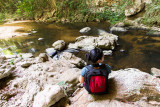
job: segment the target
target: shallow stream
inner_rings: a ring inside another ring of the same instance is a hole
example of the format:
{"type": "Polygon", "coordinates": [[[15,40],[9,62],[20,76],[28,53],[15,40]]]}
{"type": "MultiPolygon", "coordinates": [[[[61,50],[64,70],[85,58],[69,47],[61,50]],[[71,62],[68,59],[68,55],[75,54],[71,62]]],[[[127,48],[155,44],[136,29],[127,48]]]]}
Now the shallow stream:
{"type": "MultiPolygon", "coordinates": [[[[35,56],[39,55],[39,53],[45,52],[46,47],[47,48],[51,48],[53,43],[58,40],[63,40],[67,43],[72,42],[74,42],[77,37],[82,36],[79,32],[79,30],[86,26],[90,27],[96,31],[96,29],[100,29],[109,32],[109,30],[110,24],[106,22],[100,23],[85,23],[63,24],[51,24],[32,22],[24,22],[26,23],[21,23],[5,25],[0,25],[1,26],[20,26],[25,27],[16,31],[19,32],[23,32],[28,33],[32,31],[36,31],[38,32],[28,35],[29,36],[14,37],[10,39],[6,40],[0,40],[0,53],[1,55],[6,54],[14,54],[30,52],[35,54],[35,56]],[[38,38],[45,38],[39,42],[38,38]]],[[[117,70],[127,68],[136,68],[149,73],[152,67],[155,67],[160,69],[160,37],[147,36],[146,31],[138,30],[132,30],[124,33],[116,32],[112,32],[115,34],[119,36],[118,44],[119,44],[114,51],[112,56],[106,56],[104,62],[108,64],[112,67],[113,70],[117,70]]],[[[83,58],[84,58],[84,56],[85,52],[80,52],[83,54],[76,54],[79,56],[83,58]]],[[[96,36],[96,32],[95,31],[92,35],[96,36]]]]}

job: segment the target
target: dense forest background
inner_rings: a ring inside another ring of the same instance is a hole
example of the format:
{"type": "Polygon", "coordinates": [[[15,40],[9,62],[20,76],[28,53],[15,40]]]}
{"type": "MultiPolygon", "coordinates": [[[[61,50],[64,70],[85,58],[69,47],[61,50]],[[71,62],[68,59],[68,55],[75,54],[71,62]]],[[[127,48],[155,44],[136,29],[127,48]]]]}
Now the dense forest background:
{"type": "MultiPolygon", "coordinates": [[[[107,2],[95,2],[98,0],[1,0],[0,3],[0,22],[11,20],[34,20],[48,22],[58,22],[62,21],[71,22],[80,22],[97,21],[101,21],[108,20],[113,24],[124,20],[126,16],[125,16],[124,12],[126,8],[128,8],[132,6],[134,6],[134,4],[133,0],[102,0],[107,2]]],[[[145,7],[145,12],[143,16],[139,22],[148,25],[160,25],[160,0],[153,0],[150,4],[146,4],[145,7]]]]}

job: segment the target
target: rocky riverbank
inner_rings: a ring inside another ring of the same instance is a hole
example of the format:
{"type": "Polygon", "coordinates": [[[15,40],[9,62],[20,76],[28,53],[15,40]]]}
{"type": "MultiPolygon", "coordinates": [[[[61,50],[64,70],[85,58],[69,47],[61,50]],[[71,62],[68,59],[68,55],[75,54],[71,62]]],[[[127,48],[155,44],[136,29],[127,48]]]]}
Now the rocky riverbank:
{"type": "Polygon", "coordinates": [[[68,45],[62,40],[59,40],[53,43],[51,48],[46,49],[46,53],[42,53],[35,57],[30,53],[21,53],[17,55],[1,56],[0,59],[1,64],[0,65],[0,106],[5,107],[15,106],[16,107],[22,106],[23,107],[29,106],[38,107],[61,106],[74,106],[78,107],[85,106],[92,106],[109,105],[110,107],[117,106],[125,106],[129,107],[142,106],[160,106],[160,87],[159,70],[153,68],[152,72],[155,76],[143,72],[135,68],[130,68],[122,69],[117,71],[113,71],[109,76],[109,94],[99,96],[93,95],[89,95],[85,89],[79,84],[78,79],[80,75],[81,70],[86,64],[86,62],[80,58],[75,56],[72,52],[76,52],[80,50],[84,50],[87,51],[97,47],[101,48],[106,51],[112,51],[115,47],[116,43],[118,39],[118,36],[99,30],[99,37],[91,36],[82,36],[77,38],[75,42],[68,45]]]}
{"type": "Polygon", "coordinates": [[[58,60],[50,57],[44,53],[36,57],[29,53],[21,54],[14,56],[6,56],[0,57],[1,64],[0,67],[1,71],[0,78],[1,76],[0,83],[1,86],[0,91],[0,106],[5,107],[15,106],[16,107],[21,106],[26,107],[24,106],[43,107],[48,107],[55,104],[61,106],[76,106],[80,107],[89,106],[109,105],[111,107],[120,105],[121,106],[151,106],[149,107],[156,106],[160,106],[160,101],[159,97],[160,93],[160,79],[151,75],[134,68],[130,68],[122,70],[114,71],[109,75],[109,94],[104,95],[100,96],[93,95],[89,95],[84,88],[81,88],[78,79],[82,67],[86,65],[86,62],[71,53],[67,52],[63,52],[60,56],[58,60]]]}

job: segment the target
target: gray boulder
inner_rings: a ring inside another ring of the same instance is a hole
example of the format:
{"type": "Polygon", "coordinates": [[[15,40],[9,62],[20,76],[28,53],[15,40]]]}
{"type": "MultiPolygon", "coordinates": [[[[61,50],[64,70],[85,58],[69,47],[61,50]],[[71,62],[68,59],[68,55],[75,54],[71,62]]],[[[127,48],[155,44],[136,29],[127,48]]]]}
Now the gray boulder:
{"type": "Polygon", "coordinates": [[[59,40],[55,42],[52,44],[52,45],[55,50],[63,50],[65,48],[65,44],[64,40],[59,40]]]}
{"type": "Polygon", "coordinates": [[[101,32],[99,37],[87,36],[81,36],[77,38],[76,37],[76,42],[74,43],[70,43],[68,46],[69,49],[73,49],[71,48],[78,49],[86,50],[88,51],[94,49],[96,47],[100,48],[105,49],[113,50],[114,49],[116,44],[115,45],[115,41],[119,40],[118,39],[118,36],[104,32],[101,32]]]}
{"type": "Polygon", "coordinates": [[[63,91],[60,86],[56,85],[49,85],[45,87],[45,89],[37,94],[34,99],[33,107],[51,107],[49,106],[53,105],[62,98],[66,96],[65,95],[63,91]]]}
{"type": "Polygon", "coordinates": [[[48,48],[47,47],[46,52],[49,56],[54,56],[57,52],[54,48],[48,48]]]}

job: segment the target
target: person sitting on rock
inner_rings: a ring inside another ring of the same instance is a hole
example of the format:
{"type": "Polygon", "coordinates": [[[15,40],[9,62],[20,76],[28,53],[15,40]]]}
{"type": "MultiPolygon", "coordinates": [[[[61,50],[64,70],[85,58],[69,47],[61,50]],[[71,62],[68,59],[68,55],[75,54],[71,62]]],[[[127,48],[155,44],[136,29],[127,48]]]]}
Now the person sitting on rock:
{"type": "Polygon", "coordinates": [[[92,62],[93,63],[89,65],[84,67],[81,72],[81,76],[79,78],[80,83],[83,83],[84,86],[87,91],[91,94],[103,94],[108,93],[108,76],[110,72],[111,74],[111,67],[107,64],[102,64],[102,63],[104,60],[104,55],[102,49],[98,48],[95,48],[90,51],[90,52],[86,54],[86,58],[87,60],[92,62]]]}

